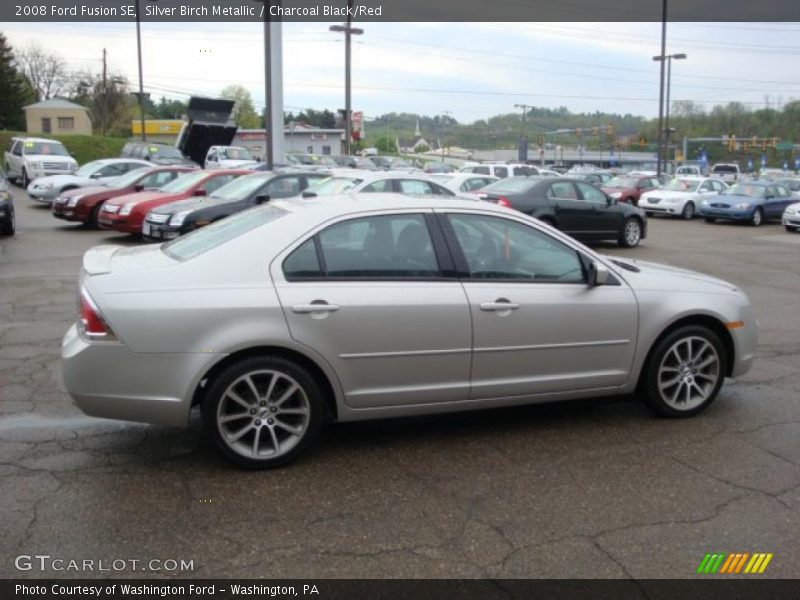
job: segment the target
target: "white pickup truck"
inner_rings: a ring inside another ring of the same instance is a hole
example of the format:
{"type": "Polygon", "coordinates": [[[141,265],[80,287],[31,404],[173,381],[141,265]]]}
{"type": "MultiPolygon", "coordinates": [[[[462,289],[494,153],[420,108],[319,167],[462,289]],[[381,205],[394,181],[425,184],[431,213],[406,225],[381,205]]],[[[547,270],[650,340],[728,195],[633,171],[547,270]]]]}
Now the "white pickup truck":
{"type": "Polygon", "coordinates": [[[13,137],[5,154],[4,166],[8,179],[19,183],[23,188],[27,188],[31,181],[40,177],[51,175],[73,174],[77,169],[79,164],[68,152],[61,142],[42,138],[27,138],[13,137]]]}
{"type": "Polygon", "coordinates": [[[739,180],[741,173],[739,166],[735,163],[718,163],[713,165],[709,173],[710,177],[721,179],[727,183],[733,183],[739,180]]]}
{"type": "Polygon", "coordinates": [[[225,169],[246,168],[258,163],[250,154],[246,148],[233,146],[211,146],[208,151],[206,156],[204,169],[225,169]]]}

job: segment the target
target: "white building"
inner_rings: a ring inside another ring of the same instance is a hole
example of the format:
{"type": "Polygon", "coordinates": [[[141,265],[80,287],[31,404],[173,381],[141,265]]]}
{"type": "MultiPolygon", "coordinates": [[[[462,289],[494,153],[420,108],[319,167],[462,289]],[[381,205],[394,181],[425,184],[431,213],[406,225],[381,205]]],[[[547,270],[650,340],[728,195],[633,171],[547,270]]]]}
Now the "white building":
{"type": "MultiPolygon", "coordinates": [[[[294,127],[285,127],[284,132],[284,140],[286,152],[291,153],[330,155],[338,155],[343,153],[344,129],[327,129],[312,127],[297,123],[294,127]]],[[[239,129],[231,145],[246,147],[255,158],[264,159],[265,151],[266,134],[264,129],[239,129]]]]}

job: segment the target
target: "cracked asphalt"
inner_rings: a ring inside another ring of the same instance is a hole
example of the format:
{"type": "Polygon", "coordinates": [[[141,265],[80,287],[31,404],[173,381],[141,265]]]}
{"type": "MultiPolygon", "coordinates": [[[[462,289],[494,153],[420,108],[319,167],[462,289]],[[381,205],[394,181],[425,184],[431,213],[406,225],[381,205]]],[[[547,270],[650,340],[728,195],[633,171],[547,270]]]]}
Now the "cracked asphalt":
{"type": "Polygon", "coordinates": [[[223,462],[204,440],[197,420],[186,430],[100,420],[82,416],[64,392],[59,373],[59,342],[75,316],[77,278],[82,252],[96,243],[133,243],[127,239],[57,221],[15,189],[18,235],[0,243],[0,577],[105,576],[109,573],[15,570],[14,556],[40,554],[67,559],[193,559],[193,572],[118,571],[126,576],[321,578],[487,578],[690,578],[706,552],[774,552],[765,577],[800,578],[800,321],[798,317],[800,236],[788,234],[779,225],[744,226],[650,219],[650,237],[634,251],[602,246],[609,252],[697,269],[731,281],[745,289],[758,311],[761,330],[759,357],[749,375],[725,385],[717,402],[699,418],[676,421],[657,419],[635,401],[593,401],[328,427],[315,450],[288,468],[269,472],[242,472],[223,462]]]}

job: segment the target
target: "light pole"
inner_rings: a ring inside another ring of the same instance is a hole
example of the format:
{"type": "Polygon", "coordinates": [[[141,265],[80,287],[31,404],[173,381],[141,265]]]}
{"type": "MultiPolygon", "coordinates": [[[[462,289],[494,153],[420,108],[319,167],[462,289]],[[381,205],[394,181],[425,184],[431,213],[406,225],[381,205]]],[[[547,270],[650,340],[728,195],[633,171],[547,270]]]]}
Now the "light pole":
{"type": "Polygon", "coordinates": [[[145,124],[144,99],[145,99],[143,87],[143,77],[142,54],[141,42],[140,21],[139,0],[136,0],[136,23],[137,45],[138,66],[139,88],[138,96],[140,113],[141,137],[142,141],[146,141],[145,124]]]}
{"type": "MultiPolygon", "coordinates": [[[[667,159],[665,153],[668,157],[669,147],[670,131],[669,122],[671,79],[671,63],[673,59],[678,60],[682,60],[687,58],[686,53],[680,53],[665,55],[662,50],[662,55],[654,56],[653,60],[661,63],[662,75],[662,85],[663,87],[663,77],[664,63],[667,62],[666,105],[660,108],[660,114],[664,114],[663,121],[660,115],[659,123],[658,143],[659,147],[658,158],[659,167],[658,172],[660,176],[662,157],[665,163],[667,159]],[[662,135],[666,133],[666,148],[662,149],[662,135]]],[[[661,100],[663,103],[663,88],[662,88],[661,100]]]]}
{"type": "Polygon", "coordinates": [[[662,14],[661,51],[659,56],[652,59],[660,61],[660,81],[659,104],[658,122],[657,143],[657,176],[661,175],[663,122],[664,86],[664,62],[663,58],[666,54],[666,35],[667,13],[667,0],[662,0],[662,14]]]}
{"type": "Polygon", "coordinates": [[[330,26],[329,30],[333,32],[341,32],[345,33],[345,138],[345,151],[348,156],[351,154],[352,130],[351,97],[351,35],[360,35],[364,33],[363,29],[351,27],[351,15],[354,0],[348,0],[348,11],[346,24],[341,26],[330,26]]]}

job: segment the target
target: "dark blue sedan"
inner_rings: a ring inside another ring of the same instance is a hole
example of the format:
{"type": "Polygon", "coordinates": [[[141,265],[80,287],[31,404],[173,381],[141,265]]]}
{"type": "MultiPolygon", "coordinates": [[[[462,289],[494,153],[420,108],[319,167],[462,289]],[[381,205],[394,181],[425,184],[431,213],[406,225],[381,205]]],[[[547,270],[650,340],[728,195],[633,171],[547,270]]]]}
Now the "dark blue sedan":
{"type": "Polygon", "coordinates": [[[768,181],[750,181],[736,184],[723,191],[717,196],[713,196],[703,200],[700,204],[698,214],[708,222],[713,222],[719,219],[745,221],[757,227],[767,220],[780,220],[785,208],[790,204],[797,202],[797,198],[792,196],[791,192],[783,185],[768,181]]]}

